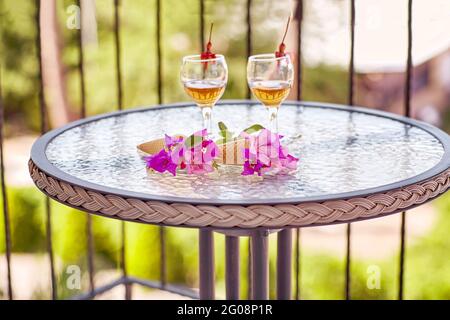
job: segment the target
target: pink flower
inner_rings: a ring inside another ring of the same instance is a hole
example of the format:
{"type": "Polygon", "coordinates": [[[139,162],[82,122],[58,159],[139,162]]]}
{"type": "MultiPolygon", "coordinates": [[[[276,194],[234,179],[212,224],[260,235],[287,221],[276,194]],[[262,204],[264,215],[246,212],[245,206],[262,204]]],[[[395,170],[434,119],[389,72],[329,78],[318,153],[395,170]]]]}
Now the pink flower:
{"type": "Polygon", "coordinates": [[[179,165],[183,166],[186,147],[185,147],[184,143],[178,143],[171,148],[170,153],[171,158],[173,162],[179,165]]]}
{"type": "Polygon", "coordinates": [[[162,149],[159,153],[145,158],[146,162],[147,168],[152,169],[158,172],[162,173],[166,171],[170,172],[171,174],[175,176],[176,172],[177,164],[173,162],[171,157],[169,153],[164,149],[162,149]]]}
{"type": "Polygon", "coordinates": [[[271,160],[277,158],[279,153],[280,144],[280,140],[279,135],[275,134],[270,131],[266,129],[262,129],[258,135],[250,135],[244,132],[240,135],[248,140],[249,150],[249,154],[244,156],[253,162],[258,161],[265,165],[270,165],[271,160]]]}
{"type": "Polygon", "coordinates": [[[256,164],[251,164],[250,161],[245,161],[244,164],[243,170],[241,174],[244,175],[252,175],[257,172],[258,176],[261,176],[263,167],[264,165],[258,160],[256,164]]]}
{"type": "Polygon", "coordinates": [[[250,175],[256,173],[259,175],[272,169],[276,169],[282,171],[287,171],[295,169],[297,166],[298,159],[288,154],[288,151],[286,147],[282,146],[280,140],[283,136],[273,133],[267,129],[263,129],[256,135],[251,135],[244,132],[241,134],[247,141],[248,148],[244,148],[244,157],[245,161],[242,175],[250,175]]]}
{"type": "Polygon", "coordinates": [[[181,169],[185,168],[183,160],[185,148],[184,142],[184,138],[182,137],[173,137],[166,134],[165,137],[165,148],[168,152],[173,163],[180,165],[181,169]]]}
{"type": "Polygon", "coordinates": [[[186,164],[186,170],[188,174],[204,174],[209,173],[214,171],[214,167],[212,165],[206,164],[186,164]]]}
{"type": "MultiPolygon", "coordinates": [[[[175,176],[177,168],[186,169],[187,174],[201,174],[213,172],[216,167],[215,159],[219,153],[219,149],[215,142],[208,138],[206,129],[197,132],[185,139],[181,137],[172,137],[165,134],[165,147],[158,153],[145,158],[147,167],[161,173],[168,171],[175,176]]],[[[256,134],[250,134],[246,132],[241,133],[241,137],[245,137],[244,160],[242,175],[252,175],[256,173],[260,176],[266,172],[273,170],[277,172],[295,170],[299,159],[289,154],[288,149],[281,144],[280,140],[283,136],[273,133],[266,129],[262,129],[256,134]]]]}
{"type": "Polygon", "coordinates": [[[165,138],[165,143],[166,147],[170,150],[174,147],[178,145],[183,142],[184,139],[181,137],[174,137],[168,136],[166,133],[165,138]]]}
{"type": "Polygon", "coordinates": [[[218,154],[219,150],[217,146],[213,141],[206,138],[207,131],[205,129],[194,134],[195,137],[201,137],[200,141],[196,143],[193,147],[185,149],[184,154],[184,158],[186,169],[188,174],[199,174],[208,173],[214,171],[214,160],[218,154]]]}
{"type": "Polygon", "coordinates": [[[281,169],[285,170],[283,171],[289,170],[293,170],[297,168],[297,166],[299,159],[289,154],[288,153],[287,148],[283,147],[281,149],[280,147],[280,152],[279,157],[281,165],[281,169]]]}

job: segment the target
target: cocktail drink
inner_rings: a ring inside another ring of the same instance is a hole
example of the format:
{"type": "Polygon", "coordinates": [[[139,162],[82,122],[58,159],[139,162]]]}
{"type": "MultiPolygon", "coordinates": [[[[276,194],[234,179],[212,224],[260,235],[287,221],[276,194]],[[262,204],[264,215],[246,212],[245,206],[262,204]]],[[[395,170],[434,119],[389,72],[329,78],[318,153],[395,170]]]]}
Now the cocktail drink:
{"type": "Polygon", "coordinates": [[[223,94],[227,83],[228,75],[228,70],[224,55],[216,54],[211,52],[211,42],[212,24],[211,26],[209,40],[206,46],[206,50],[201,55],[195,55],[185,56],[182,61],[181,73],[180,75],[185,91],[194,102],[201,108],[203,117],[203,129],[207,129],[208,135],[212,134],[211,120],[213,107],[223,94]]]}
{"type": "Polygon", "coordinates": [[[268,109],[269,113],[270,130],[276,134],[278,131],[278,124],[277,117],[278,111],[283,101],[288,97],[293,80],[293,67],[289,55],[278,57],[274,54],[263,54],[251,56],[248,61],[247,74],[248,84],[254,96],[268,109]]]}

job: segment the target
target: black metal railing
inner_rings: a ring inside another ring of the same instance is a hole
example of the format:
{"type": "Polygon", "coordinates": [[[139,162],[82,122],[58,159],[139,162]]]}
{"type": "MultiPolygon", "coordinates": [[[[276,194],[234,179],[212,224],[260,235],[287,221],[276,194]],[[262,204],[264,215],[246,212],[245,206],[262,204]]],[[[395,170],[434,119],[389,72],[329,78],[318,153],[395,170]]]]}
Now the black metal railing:
{"type": "MultiPolygon", "coordinates": [[[[167,284],[166,232],[164,227],[159,227],[160,257],[160,281],[150,281],[128,276],[126,258],[126,237],[127,223],[121,221],[121,267],[122,277],[100,287],[95,287],[94,244],[91,215],[87,214],[86,226],[89,281],[89,292],[74,298],[81,299],[90,299],[117,286],[125,285],[125,299],[131,299],[131,285],[136,284],[151,288],[157,288],[194,298],[199,297],[196,291],[167,284]]],[[[0,77],[0,179],[2,190],[7,273],[8,299],[14,299],[11,275],[11,237],[10,214],[8,205],[7,188],[5,180],[3,137],[4,123],[4,105],[2,97],[2,82],[0,77]]],[[[40,12],[41,0],[35,0],[36,46],[36,58],[38,62],[38,86],[40,125],[42,135],[49,129],[47,109],[43,82],[42,65],[40,12]]],[[[114,32],[117,105],[120,111],[123,107],[123,82],[121,68],[122,63],[120,31],[121,27],[120,12],[121,0],[114,0],[114,32]]],[[[51,299],[58,299],[55,271],[55,262],[52,243],[52,215],[50,198],[45,197],[46,234],[46,248],[48,256],[51,278],[51,299]]],[[[302,72],[302,29],[304,9],[303,0],[297,0],[297,6],[294,16],[297,22],[297,56],[296,67],[297,77],[296,96],[298,100],[302,100],[302,84],[304,80],[302,72]]],[[[410,117],[411,103],[412,49],[412,0],[408,0],[408,42],[405,79],[405,115],[410,117]]],[[[156,22],[157,90],[158,104],[163,103],[161,24],[162,0],[156,0],[155,22],[156,22]]],[[[350,48],[348,92],[348,105],[354,105],[354,78],[355,74],[354,61],[355,35],[355,0],[350,0],[350,48]]],[[[86,85],[82,35],[81,28],[78,32],[77,42],[79,54],[78,59],[78,70],[80,77],[80,117],[85,118],[88,107],[86,103],[86,85]]],[[[301,233],[299,228],[295,229],[294,263],[294,298],[301,299],[301,233]]],[[[398,279],[398,299],[404,299],[404,287],[406,216],[404,211],[401,215],[399,274],[398,279]]],[[[239,245],[239,238],[226,236],[226,254],[228,274],[239,274],[239,245]]],[[[214,260],[211,261],[204,261],[200,266],[200,272],[210,274],[200,284],[202,294],[201,298],[214,298],[214,260]]],[[[351,224],[347,224],[346,236],[345,283],[345,299],[351,299],[351,224]]],[[[214,241],[212,230],[199,230],[200,253],[207,252],[206,256],[213,257],[214,241]]],[[[252,53],[252,0],[246,0],[246,52],[249,57],[252,53]]],[[[204,47],[204,33],[206,5],[205,0],[199,0],[200,33],[199,46],[204,47]]],[[[227,298],[235,299],[239,298],[238,279],[227,279],[225,283],[234,282],[233,290],[227,290],[226,294],[227,298]]],[[[280,240],[292,239],[292,234],[290,230],[278,234],[280,240]]],[[[278,282],[292,281],[290,270],[286,278],[286,273],[280,273],[282,278],[278,278],[278,282]]],[[[251,274],[251,258],[248,258],[248,276],[251,274]]],[[[251,281],[249,280],[248,297],[251,297],[251,281]]],[[[250,93],[248,89],[246,96],[250,99],[250,93]]],[[[81,1],[77,0],[78,5],[81,6],[81,1]]],[[[249,257],[251,253],[249,240],[249,257]]]]}
{"type": "MultiPolygon", "coordinates": [[[[348,105],[353,106],[354,104],[354,50],[355,22],[355,0],[351,0],[350,4],[350,57],[349,66],[348,105]]],[[[346,254],[345,277],[345,296],[346,300],[350,300],[351,270],[351,224],[348,222],[346,232],[346,254]]]]}
{"type": "MultiPolygon", "coordinates": [[[[41,26],[40,22],[41,12],[41,4],[39,0],[36,0],[36,11],[35,20],[37,33],[36,34],[36,51],[38,63],[38,79],[39,87],[38,89],[41,126],[41,134],[46,133],[49,129],[47,107],[45,99],[43,75],[42,55],[41,44],[42,44],[41,37],[41,26]]],[[[52,289],[51,294],[53,300],[57,299],[57,288],[55,270],[55,266],[52,239],[51,206],[49,197],[45,197],[46,229],[46,247],[49,259],[50,268],[51,284],[52,289]]]]}
{"type": "MultiPolygon", "coordinates": [[[[407,26],[408,33],[407,56],[405,76],[405,95],[404,99],[405,109],[404,107],[405,116],[409,117],[411,114],[411,89],[412,67],[412,0],[408,0],[408,28],[407,26]]],[[[402,211],[401,216],[401,230],[400,249],[399,270],[398,299],[403,301],[404,295],[404,289],[405,249],[406,220],[406,213],[402,211]]]]}

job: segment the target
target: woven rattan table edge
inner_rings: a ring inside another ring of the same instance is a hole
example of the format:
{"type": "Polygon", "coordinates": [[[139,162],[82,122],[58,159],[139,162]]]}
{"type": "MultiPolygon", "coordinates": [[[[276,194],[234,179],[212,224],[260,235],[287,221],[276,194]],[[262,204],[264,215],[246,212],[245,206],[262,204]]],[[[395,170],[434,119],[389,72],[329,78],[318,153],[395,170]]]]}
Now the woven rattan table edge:
{"type": "MultiPolygon", "coordinates": [[[[192,103],[179,103],[135,108],[94,116],[69,123],[63,127],[57,128],[45,134],[35,141],[31,150],[31,158],[38,167],[49,175],[62,181],[104,194],[114,194],[128,198],[136,198],[147,201],[157,200],[168,203],[180,202],[198,205],[202,204],[215,206],[226,205],[243,205],[247,206],[254,205],[296,204],[302,202],[316,202],[330,200],[346,199],[361,196],[366,196],[377,193],[384,192],[410,185],[428,179],[441,173],[450,167],[450,137],[443,131],[426,123],[387,112],[355,106],[340,105],[318,102],[296,101],[287,101],[286,104],[298,107],[319,108],[330,109],[353,113],[360,113],[387,118],[402,123],[406,126],[413,126],[425,131],[435,137],[442,145],[444,149],[444,154],[439,162],[431,168],[413,177],[392,183],[367,189],[331,194],[294,197],[288,199],[282,198],[266,198],[262,199],[254,198],[245,200],[219,199],[185,198],[177,196],[161,195],[138,192],[110,187],[80,179],[59,169],[50,162],[46,155],[47,146],[55,138],[66,131],[87,123],[112,117],[120,116],[131,113],[193,106],[192,103]]],[[[244,100],[223,100],[217,104],[248,105],[254,105],[256,101],[244,100]]]]}
{"type": "Polygon", "coordinates": [[[29,163],[29,170],[32,180],[41,191],[52,198],[66,205],[84,211],[107,217],[123,220],[143,223],[184,227],[208,227],[220,229],[237,228],[249,229],[254,228],[281,228],[314,226],[340,223],[344,223],[373,218],[406,210],[434,199],[449,189],[450,185],[450,168],[427,180],[390,191],[346,199],[290,204],[262,205],[207,205],[157,201],[146,201],[136,198],[127,198],[112,194],[106,194],[90,190],[71,184],[48,175],[37,167],[30,158],[29,163]]]}

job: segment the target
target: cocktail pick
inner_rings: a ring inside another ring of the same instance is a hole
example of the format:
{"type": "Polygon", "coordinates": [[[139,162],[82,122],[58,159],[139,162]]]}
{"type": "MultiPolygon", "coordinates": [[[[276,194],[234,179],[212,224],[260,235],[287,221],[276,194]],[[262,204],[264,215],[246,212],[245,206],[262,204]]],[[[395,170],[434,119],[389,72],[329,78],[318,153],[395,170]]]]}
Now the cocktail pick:
{"type": "Polygon", "coordinates": [[[206,48],[204,52],[201,53],[201,59],[203,60],[208,59],[212,59],[216,58],[216,56],[211,50],[212,46],[211,39],[213,27],[213,25],[215,24],[211,23],[209,35],[209,39],[207,45],[206,43],[206,48]]]}
{"type": "Polygon", "coordinates": [[[286,46],[284,42],[285,38],[287,34],[290,22],[291,17],[289,16],[286,26],[286,28],[281,42],[279,46],[278,51],[275,52],[275,55],[278,59],[279,57],[283,57],[286,55],[285,50],[286,46]]]}

